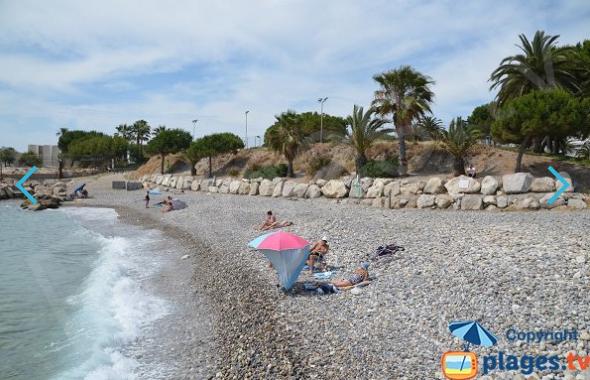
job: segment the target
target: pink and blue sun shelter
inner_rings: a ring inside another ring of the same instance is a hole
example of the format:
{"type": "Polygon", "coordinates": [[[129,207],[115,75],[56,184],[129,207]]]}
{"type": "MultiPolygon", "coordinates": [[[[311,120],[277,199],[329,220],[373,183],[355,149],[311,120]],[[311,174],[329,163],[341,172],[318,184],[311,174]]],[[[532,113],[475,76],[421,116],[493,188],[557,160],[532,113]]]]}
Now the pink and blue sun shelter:
{"type": "Polygon", "coordinates": [[[251,241],[248,246],[256,249],[262,252],[272,264],[277,273],[280,285],[287,291],[292,288],[305,264],[309,254],[310,243],[299,236],[285,231],[277,231],[264,234],[251,241]]]}

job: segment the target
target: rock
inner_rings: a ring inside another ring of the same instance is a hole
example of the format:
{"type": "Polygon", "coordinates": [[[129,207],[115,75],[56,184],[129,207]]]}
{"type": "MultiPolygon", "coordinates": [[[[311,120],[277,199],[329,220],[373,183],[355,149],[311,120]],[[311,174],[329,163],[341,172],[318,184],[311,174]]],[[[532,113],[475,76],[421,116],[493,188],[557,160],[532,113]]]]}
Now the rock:
{"type": "Polygon", "coordinates": [[[273,182],[267,179],[263,179],[261,183],[260,182],[259,193],[262,196],[271,196],[273,193],[274,187],[273,182]]]}
{"type": "Polygon", "coordinates": [[[400,204],[405,208],[416,208],[417,206],[417,198],[419,198],[415,195],[409,194],[405,194],[407,195],[401,195],[400,204]]]}
{"type": "Polygon", "coordinates": [[[300,184],[296,184],[293,190],[293,195],[299,198],[304,198],[306,194],[307,190],[309,186],[307,183],[298,183],[300,184]]]}
{"type": "MultiPolygon", "coordinates": [[[[401,202],[401,196],[397,195],[390,197],[390,208],[394,209],[398,209],[402,207],[401,202]]],[[[406,201],[407,203],[407,200],[406,201]]]]}
{"type": "Polygon", "coordinates": [[[482,196],[478,194],[465,194],[461,199],[461,210],[481,210],[483,205],[482,196]]]}
{"type": "MultiPolygon", "coordinates": [[[[571,185],[565,190],[566,193],[573,192],[574,192],[574,188],[573,183],[571,177],[568,172],[562,171],[558,173],[571,185]]],[[[560,183],[556,183],[556,187],[559,188],[563,185],[560,183]]]]}
{"type": "Polygon", "coordinates": [[[491,176],[485,176],[481,183],[481,193],[485,195],[491,195],[495,194],[499,186],[499,182],[498,181],[495,177],[491,176]]]}
{"type": "Polygon", "coordinates": [[[508,201],[508,197],[504,195],[501,195],[496,197],[496,205],[497,207],[502,209],[507,207],[509,202],[508,201]]]}
{"type": "Polygon", "coordinates": [[[445,192],[444,184],[442,179],[438,177],[431,177],[426,183],[424,187],[423,192],[426,194],[441,194],[445,192]]]}
{"type": "Polygon", "coordinates": [[[456,194],[469,193],[477,193],[481,190],[481,186],[479,182],[473,178],[464,175],[460,175],[462,176],[452,178],[452,179],[445,183],[444,187],[445,187],[450,195],[456,194]]]}
{"type": "Polygon", "coordinates": [[[348,190],[345,185],[343,181],[337,180],[329,180],[321,189],[321,191],[324,196],[328,198],[343,198],[348,194],[348,190]]]}
{"type": "Polygon", "coordinates": [[[183,179],[181,190],[188,190],[192,188],[192,184],[194,180],[195,179],[191,176],[185,176],[183,179]]]}
{"type": "Polygon", "coordinates": [[[177,180],[178,178],[174,176],[170,177],[170,178],[168,182],[168,186],[172,188],[175,188],[176,186],[177,180]]]}
{"type": "Polygon", "coordinates": [[[280,177],[276,177],[272,179],[272,183],[276,186],[276,185],[285,181],[285,179],[280,177]]]}
{"type": "Polygon", "coordinates": [[[168,187],[170,182],[171,176],[170,174],[166,174],[168,175],[164,175],[163,178],[161,185],[164,186],[168,187]]]}
{"type": "Polygon", "coordinates": [[[322,194],[321,189],[320,189],[319,185],[313,184],[309,186],[306,191],[305,197],[308,198],[312,199],[320,197],[322,194]]]}
{"type": "Polygon", "coordinates": [[[540,178],[534,178],[532,181],[530,189],[533,192],[551,192],[555,190],[555,181],[550,177],[542,177],[540,178]]]}
{"type": "Polygon", "coordinates": [[[294,196],[294,193],[293,192],[296,185],[296,182],[292,181],[288,181],[284,182],[282,190],[282,196],[285,197],[290,197],[294,196]]]}
{"type": "Polygon", "coordinates": [[[434,206],[436,197],[434,196],[436,195],[427,194],[423,194],[418,197],[417,202],[417,207],[420,208],[428,208],[434,206]]]}
{"type": "Polygon", "coordinates": [[[586,202],[580,199],[569,199],[567,202],[567,206],[569,209],[578,210],[586,209],[588,207],[587,206],[586,202]]]}
{"type": "Polygon", "coordinates": [[[328,182],[324,179],[319,178],[321,179],[316,179],[315,182],[316,185],[321,188],[322,187],[328,182]]]}
{"type": "Polygon", "coordinates": [[[363,190],[366,193],[368,190],[372,185],[374,181],[374,179],[369,177],[364,177],[360,179],[360,183],[363,190]]]}
{"type": "Polygon", "coordinates": [[[219,193],[224,194],[229,194],[229,186],[228,184],[224,182],[224,184],[223,182],[219,188],[219,193]]]}
{"type": "Polygon", "coordinates": [[[567,203],[563,196],[559,196],[551,205],[547,202],[553,197],[554,193],[548,193],[541,197],[539,201],[541,209],[542,208],[549,209],[554,208],[559,206],[563,206],[567,203]]]}
{"type": "Polygon", "coordinates": [[[282,195],[282,191],[284,183],[283,179],[275,184],[274,189],[272,195],[272,197],[279,197],[282,195]]]}
{"type": "Polygon", "coordinates": [[[363,290],[361,287],[356,287],[352,289],[351,288],[350,293],[353,295],[358,295],[362,294],[363,290]]]}
{"type": "Polygon", "coordinates": [[[199,191],[200,189],[200,181],[196,180],[192,181],[190,188],[193,191],[199,191]]]}
{"type": "Polygon", "coordinates": [[[377,198],[382,196],[385,185],[382,181],[375,181],[373,185],[368,189],[366,194],[365,197],[368,198],[377,198]]]}
{"type": "Polygon", "coordinates": [[[189,258],[191,256],[187,254],[183,256],[182,255],[181,259],[184,260],[189,258]]]}
{"type": "Polygon", "coordinates": [[[497,206],[492,204],[491,204],[486,207],[485,208],[486,211],[493,211],[497,210],[497,206]]]}
{"type": "Polygon", "coordinates": [[[258,190],[260,185],[259,182],[252,182],[250,185],[250,189],[249,194],[250,196],[254,196],[258,195],[258,190]]]}
{"type": "Polygon", "coordinates": [[[156,178],[155,182],[157,185],[161,185],[163,181],[164,177],[162,175],[158,175],[156,178]]]}
{"type": "Polygon", "coordinates": [[[388,196],[395,196],[401,194],[400,182],[398,181],[394,181],[385,185],[383,191],[383,195],[388,196]]]}
{"type": "Polygon", "coordinates": [[[238,180],[234,180],[230,183],[229,188],[229,193],[232,194],[238,194],[239,189],[242,182],[238,180]]]}
{"type": "Polygon", "coordinates": [[[208,187],[208,192],[213,193],[217,193],[219,192],[219,188],[215,186],[212,185],[208,187]]]}
{"type": "Polygon", "coordinates": [[[245,180],[242,180],[239,186],[238,190],[238,194],[243,195],[247,195],[249,194],[251,189],[251,183],[245,180]]]}
{"type": "Polygon", "coordinates": [[[497,203],[496,196],[492,195],[487,195],[483,197],[483,202],[485,206],[492,205],[494,205],[494,207],[497,203]]]}
{"type": "Polygon", "coordinates": [[[426,183],[423,181],[416,181],[418,182],[409,183],[401,186],[401,193],[404,194],[420,194],[424,188],[426,183]]]}
{"type": "Polygon", "coordinates": [[[368,199],[371,200],[371,206],[379,208],[383,208],[384,206],[384,198],[382,197],[378,197],[373,199],[368,199]]]}
{"type": "Polygon", "coordinates": [[[112,189],[125,190],[126,188],[126,181],[112,181],[112,189]]]}
{"type": "Polygon", "coordinates": [[[435,197],[435,203],[437,207],[441,209],[445,209],[447,208],[451,205],[453,201],[451,197],[449,195],[445,194],[440,194],[435,197]]]}
{"type": "Polygon", "coordinates": [[[506,194],[523,193],[527,192],[530,190],[534,177],[529,173],[520,172],[522,173],[517,173],[505,175],[502,178],[503,186],[503,190],[506,194]]]}
{"type": "Polygon", "coordinates": [[[534,198],[530,196],[526,196],[522,198],[515,198],[512,203],[514,209],[519,210],[534,209],[538,209],[540,206],[538,201],[534,198]]]}

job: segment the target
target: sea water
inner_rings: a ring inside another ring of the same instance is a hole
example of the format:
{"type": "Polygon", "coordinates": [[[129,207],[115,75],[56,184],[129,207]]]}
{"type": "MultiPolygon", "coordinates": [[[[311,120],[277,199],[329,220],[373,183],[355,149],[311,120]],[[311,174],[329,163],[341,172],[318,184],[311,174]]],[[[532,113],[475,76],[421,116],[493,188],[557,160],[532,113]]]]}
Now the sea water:
{"type": "Polygon", "coordinates": [[[95,208],[67,208],[34,212],[20,210],[14,203],[0,205],[0,379],[84,379],[95,380],[118,379],[135,379],[134,372],[139,364],[127,351],[127,347],[140,338],[146,326],[165,315],[168,308],[167,302],[148,292],[142,284],[148,276],[158,270],[159,262],[152,249],[159,237],[157,232],[119,223],[114,210],[95,208]]]}

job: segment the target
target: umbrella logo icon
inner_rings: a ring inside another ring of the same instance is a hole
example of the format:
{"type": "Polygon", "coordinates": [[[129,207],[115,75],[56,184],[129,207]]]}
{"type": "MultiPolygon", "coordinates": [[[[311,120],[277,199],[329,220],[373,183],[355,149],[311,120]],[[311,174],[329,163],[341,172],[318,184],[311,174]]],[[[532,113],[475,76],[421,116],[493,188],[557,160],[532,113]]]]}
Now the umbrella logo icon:
{"type": "Polygon", "coordinates": [[[471,344],[487,347],[495,345],[498,342],[496,337],[476,321],[458,321],[449,323],[449,329],[452,335],[460,338],[465,341],[464,347],[464,351],[449,351],[444,353],[441,359],[441,364],[443,373],[446,378],[452,380],[465,380],[474,378],[477,374],[478,370],[478,363],[476,354],[468,350],[471,344]]]}

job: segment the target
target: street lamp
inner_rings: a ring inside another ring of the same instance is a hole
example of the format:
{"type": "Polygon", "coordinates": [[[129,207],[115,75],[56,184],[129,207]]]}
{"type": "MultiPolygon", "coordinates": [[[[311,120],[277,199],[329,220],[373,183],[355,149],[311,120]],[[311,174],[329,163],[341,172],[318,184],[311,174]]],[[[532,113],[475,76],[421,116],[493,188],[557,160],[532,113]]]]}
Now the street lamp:
{"type": "Polygon", "coordinates": [[[248,148],[248,114],[250,111],[248,110],[246,111],[245,112],[245,147],[248,148]]]}
{"type": "MultiPolygon", "coordinates": [[[[258,140],[258,145],[256,146],[261,146],[261,136],[256,136],[256,137],[258,140]]],[[[256,140],[255,143],[256,145],[256,140]]]]}
{"type": "Polygon", "coordinates": [[[198,119],[194,119],[193,121],[192,119],[193,127],[193,140],[195,140],[195,136],[196,124],[198,121],[198,119]]]}
{"type": "Polygon", "coordinates": [[[319,98],[318,101],[320,104],[321,109],[320,118],[320,143],[323,143],[323,106],[326,101],[328,98],[329,97],[325,97],[323,98],[319,98]]]}

